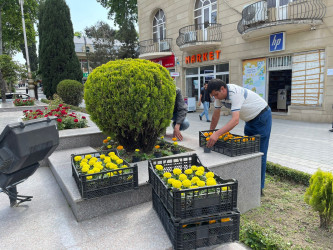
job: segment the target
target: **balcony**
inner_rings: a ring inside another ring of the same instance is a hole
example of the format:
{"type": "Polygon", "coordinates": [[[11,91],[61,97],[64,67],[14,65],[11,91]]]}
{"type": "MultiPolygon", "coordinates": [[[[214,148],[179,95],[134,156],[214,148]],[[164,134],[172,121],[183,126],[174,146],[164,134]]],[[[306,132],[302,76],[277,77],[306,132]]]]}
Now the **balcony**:
{"type": "Polygon", "coordinates": [[[289,3],[283,6],[277,7],[272,7],[268,6],[267,1],[259,1],[244,8],[242,12],[242,18],[239,22],[237,28],[239,33],[242,34],[243,39],[247,39],[256,38],[269,35],[270,34],[283,31],[290,32],[294,32],[302,30],[309,30],[317,25],[322,24],[322,20],[326,12],[326,7],[322,0],[295,0],[291,1],[289,0],[289,3]]]}
{"type": "Polygon", "coordinates": [[[202,24],[197,24],[184,27],[179,30],[179,35],[176,41],[176,43],[182,51],[193,51],[198,50],[204,48],[212,48],[220,46],[222,38],[221,24],[213,23],[206,23],[202,24]]]}
{"type": "Polygon", "coordinates": [[[153,39],[146,40],[139,42],[139,49],[140,53],[139,58],[142,59],[153,59],[172,55],[172,40],[171,38],[167,38],[163,40],[154,41],[153,39]]]}

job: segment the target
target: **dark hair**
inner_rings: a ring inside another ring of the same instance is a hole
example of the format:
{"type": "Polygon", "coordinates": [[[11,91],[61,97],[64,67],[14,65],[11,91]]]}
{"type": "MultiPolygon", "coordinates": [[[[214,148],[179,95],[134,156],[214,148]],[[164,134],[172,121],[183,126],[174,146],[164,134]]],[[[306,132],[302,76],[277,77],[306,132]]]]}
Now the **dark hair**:
{"type": "Polygon", "coordinates": [[[221,87],[227,88],[227,84],[223,81],[219,79],[213,79],[208,82],[208,87],[207,89],[210,95],[213,90],[217,91],[220,91],[221,87]]]}

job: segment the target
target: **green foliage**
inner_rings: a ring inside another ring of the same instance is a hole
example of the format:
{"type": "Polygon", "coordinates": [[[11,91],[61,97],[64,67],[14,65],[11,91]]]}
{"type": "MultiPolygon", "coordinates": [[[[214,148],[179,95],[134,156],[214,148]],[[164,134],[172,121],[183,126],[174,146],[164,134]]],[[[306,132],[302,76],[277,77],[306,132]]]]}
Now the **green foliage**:
{"type": "Polygon", "coordinates": [[[279,176],[285,179],[289,180],[294,181],[297,183],[303,184],[304,185],[308,187],[311,176],[310,174],[300,171],[288,168],[271,162],[267,162],[267,168],[266,170],[268,174],[279,176]]]}
{"type": "Polygon", "coordinates": [[[63,80],[58,84],[57,89],[57,93],[63,101],[67,104],[77,106],[82,102],[83,98],[83,88],[84,90],[83,84],[77,81],[73,80],[63,80]]]}
{"type": "Polygon", "coordinates": [[[156,142],[157,138],[168,126],[172,117],[176,94],[176,88],[174,83],[167,70],[160,65],[146,60],[136,59],[127,59],[121,60],[111,61],[95,69],[89,76],[85,86],[84,97],[87,109],[92,119],[104,134],[110,135],[114,138],[129,151],[134,151],[137,147],[146,152],[151,151],[156,142]]]}
{"type": "Polygon", "coordinates": [[[44,93],[49,99],[56,91],[58,83],[64,79],[68,79],[80,81],[82,80],[82,73],[79,61],[76,55],[74,45],[74,34],[68,6],[64,0],[46,0],[41,6],[39,18],[39,64],[43,82],[43,87],[44,93]]]}
{"type": "Polygon", "coordinates": [[[329,172],[324,172],[319,169],[312,176],[310,180],[310,185],[307,189],[304,200],[307,204],[311,205],[314,210],[319,212],[320,220],[320,227],[328,229],[332,221],[333,217],[333,174],[329,172]]]}
{"type": "Polygon", "coordinates": [[[122,59],[127,58],[137,58],[138,56],[137,45],[138,39],[138,35],[135,29],[134,24],[130,21],[125,21],[121,26],[118,32],[117,33],[117,39],[122,42],[123,45],[121,46],[119,51],[118,54],[118,58],[122,59]]]}
{"type": "Polygon", "coordinates": [[[290,248],[290,244],[283,241],[282,237],[279,236],[268,229],[262,227],[257,224],[250,222],[244,221],[246,222],[242,222],[242,224],[240,228],[240,241],[247,245],[248,246],[252,249],[257,250],[266,250],[264,249],[274,250],[285,249],[290,248]]]}

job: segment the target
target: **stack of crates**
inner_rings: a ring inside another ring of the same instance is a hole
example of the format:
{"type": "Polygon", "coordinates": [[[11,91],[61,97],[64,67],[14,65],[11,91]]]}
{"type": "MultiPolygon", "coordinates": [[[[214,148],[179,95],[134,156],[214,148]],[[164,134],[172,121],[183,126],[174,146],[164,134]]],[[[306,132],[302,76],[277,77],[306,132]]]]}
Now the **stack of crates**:
{"type": "MultiPolygon", "coordinates": [[[[224,180],[215,174],[216,185],[192,188],[179,190],[168,186],[160,175],[162,173],[156,170],[157,165],[163,165],[163,172],[173,172],[173,169],[178,168],[184,173],[186,169],[190,169],[193,165],[198,166],[202,166],[201,162],[196,154],[192,155],[162,158],[150,160],[148,164],[149,178],[149,182],[152,186],[152,193],[153,207],[157,213],[175,249],[192,249],[231,242],[235,241],[239,239],[239,230],[240,214],[237,208],[237,195],[238,183],[235,179],[224,180]]],[[[211,172],[206,167],[204,172],[211,172]]]]}

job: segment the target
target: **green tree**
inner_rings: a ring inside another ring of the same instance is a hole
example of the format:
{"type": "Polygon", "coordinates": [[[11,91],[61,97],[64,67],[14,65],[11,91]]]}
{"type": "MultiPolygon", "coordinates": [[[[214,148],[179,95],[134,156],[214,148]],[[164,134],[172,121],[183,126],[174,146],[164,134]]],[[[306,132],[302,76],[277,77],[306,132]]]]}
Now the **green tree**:
{"type": "Polygon", "coordinates": [[[130,21],[126,21],[126,22],[122,24],[122,25],[117,33],[117,39],[123,44],[120,48],[118,55],[118,57],[122,59],[127,58],[137,58],[139,54],[138,53],[138,36],[133,23],[130,21]]]}
{"type": "Polygon", "coordinates": [[[117,54],[118,52],[115,46],[115,42],[116,30],[112,29],[107,23],[100,21],[94,25],[90,27],[85,27],[85,32],[87,36],[93,38],[93,42],[94,50],[93,52],[89,52],[89,63],[92,68],[95,68],[101,65],[117,58],[117,54]]]}
{"type": "Polygon", "coordinates": [[[39,25],[38,29],[39,33],[39,62],[41,77],[42,75],[44,93],[48,98],[53,96],[56,91],[57,86],[59,82],[65,79],[77,80],[81,82],[82,78],[82,73],[79,61],[76,55],[73,41],[74,35],[69,8],[64,0],[46,0],[41,6],[39,18],[39,25]]]}

